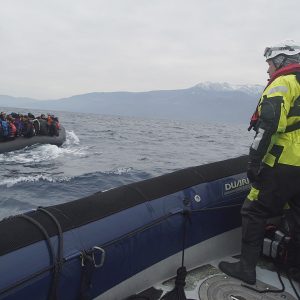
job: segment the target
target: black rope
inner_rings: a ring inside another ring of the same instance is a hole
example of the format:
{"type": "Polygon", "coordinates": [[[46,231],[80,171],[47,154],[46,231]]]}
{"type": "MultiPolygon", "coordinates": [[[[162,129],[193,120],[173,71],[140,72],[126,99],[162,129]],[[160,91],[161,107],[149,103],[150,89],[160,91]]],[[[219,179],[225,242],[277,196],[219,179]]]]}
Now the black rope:
{"type": "Polygon", "coordinates": [[[141,233],[151,228],[173,216],[178,214],[182,214],[182,211],[177,211],[179,212],[171,213],[170,213],[155,220],[132,231],[121,236],[115,239],[105,243],[101,245],[101,248],[105,248],[114,244],[124,239],[129,238],[139,233],[141,233]]]}
{"type": "Polygon", "coordinates": [[[232,208],[242,206],[242,204],[240,203],[238,204],[227,205],[225,206],[211,207],[198,209],[194,209],[190,211],[191,213],[204,212],[209,211],[213,211],[217,210],[224,209],[232,208]]]}
{"type": "MultiPolygon", "coordinates": [[[[60,209],[59,209],[56,207],[51,207],[51,209],[55,211],[59,214],[66,220],[68,221],[71,226],[71,228],[76,228],[75,224],[73,222],[72,218],[65,213],[65,212],[60,209]]],[[[79,231],[75,231],[73,230],[69,232],[73,235],[74,235],[74,239],[76,239],[80,242],[82,250],[86,248],[79,233],[79,231]]]]}
{"type": "Polygon", "coordinates": [[[57,256],[55,264],[56,266],[54,269],[55,273],[54,274],[53,284],[53,288],[55,292],[55,296],[57,300],[58,298],[59,281],[63,263],[63,232],[60,224],[56,217],[50,212],[46,209],[42,207],[39,207],[38,210],[44,213],[51,218],[51,219],[55,224],[57,228],[58,232],[58,249],[57,256]]]}
{"type": "Polygon", "coordinates": [[[300,300],[300,296],[296,288],[295,287],[293,282],[291,278],[290,277],[289,271],[287,271],[287,277],[295,293],[298,300],[300,300]]]}
{"type": "Polygon", "coordinates": [[[95,267],[95,266],[92,254],[92,250],[90,251],[82,251],[81,256],[82,265],[81,272],[80,292],[79,299],[82,300],[88,300],[92,299],[91,293],[92,283],[92,277],[95,267]]]}
{"type": "Polygon", "coordinates": [[[181,214],[184,216],[183,227],[182,248],[182,254],[181,267],[177,269],[177,275],[175,281],[175,286],[173,290],[165,294],[161,299],[161,300],[165,299],[166,300],[187,300],[184,289],[187,272],[185,265],[184,267],[184,262],[186,243],[186,239],[187,223],[189,219],[190,221],[190,211],[186,210],[181,214]]]}
{"type": "Polygon", "coordinates": [[[55,253],[49,236],[47,232],[43,226],[38,222],[34,219],[25,214],[21,214],[16,216],[24,219],[36,226],[42,233],[44,236],[48,247],[50,258],[50,264],[53,264],[54,274],[50,288],[50,292],[48,296],[49,299],[51,300],[56,299],[56,297],[53,283],[55,282],[55,278],[56,270],[57,267],[55,263],[55,253]]]}
{"type": "Polygon", "coordinates": [[[186,210],[184,211],[183,212],[183,216],[185,217],[184,221],[183,230],[182,249],[182,262],[181,267],[184,267],[185,249],[186,247],[187,228],[187,222],[190,221],[191,223],[190,215],[190,211],[186,210]]]}
{"type": "Polygon", "coordinates": [[[55,216],[49,211],[45,208],[41,207],[40,206],[37,210],[41,211],[48,215],[53,221],[56,225],[58,230],[58,244],[59,242],[58,249],[58,258],[60,265],[63,261],[63,233],[62,228],[59,222],[55,216]]]}
{"type": "MultiPolygon", "coordinates": [[[[155,220],[132,231],[121,236],[116,239],[110,241],[101,245],[102,248],[105,248],[114,244],[119,241],[123,240],[123,239],[131,237],[138,233],[140,233],[149,229],[168,219],[173,216],[180,214],[184,214],[186,212],[181,210],[176,212],[170,213],[155,220]]],[[[222,209],[238,207],[242,206],[242,204],[232,204],[234,205],[225,206],[211,207],[199,209],[192,210],[188,211],[189,215],[193,213],[209,211],[212,211],[222,209]]]]}

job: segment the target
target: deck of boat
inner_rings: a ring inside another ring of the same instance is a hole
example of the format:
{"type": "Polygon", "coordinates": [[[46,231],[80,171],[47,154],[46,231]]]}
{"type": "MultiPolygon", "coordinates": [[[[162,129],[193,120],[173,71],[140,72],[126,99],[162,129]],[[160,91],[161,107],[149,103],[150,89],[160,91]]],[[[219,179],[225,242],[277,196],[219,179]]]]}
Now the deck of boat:
{"type": "MultiPolygon", "coordinates": [[[[261,259],[257,267],[257,284],[251,286],[242,283],[241,281],[228,276],[223,273],[218,269],[218,265],[221,260],[231,261],[233,262],[238,260],[233,257],[226,257],[224,258],[212,261],[207,264],[198,267],[189,271],[186,278],[185,292],[187,299],[204,300],[253,300],[257,299],[264,300],[280,299],[291,300],[297,300],[296,295],[287,277],[283,273],[281,277],[284,284],[285,290],[284,292],[266,292],[268,293],[257,292],[247,287],[250,287],[261,291],[268,290],[281,290],[281,285],[277,273],[274,269],[273,265],[269,260],[261,259]]],[[[165,294],[173,289],[175,281],[175,277],[162,283],[157,284],[153,288],[161,293],[159,299],[165,294]]],[[[299,292],[299,283],[293,282],[295,287],[299,292]]],[[[153,300],[156,298],[148,298],[153,300]]]]}
{"type": "MultiPolygon", "coordinates": [[[[192,300],[273,300],[296,300],[298,299],[287,277],[283,273],[281,277],[285,287],[285,291],[280,293],[262,293],[256,292],[242,285],[241,281],[227,276],[218,269],[218,265],[220,261],[227,261],[232,262],[237,261],[238,257],[237,253],[240,251],[241,229],[237,228],[218,236],[211,238],[206,241],[189,248],[185,250],[184,264],[188,271],[186,278],[185,293],[187,299],[192,300]]],[[[156,264],[121,283],[105,293],[97,297],[96,300],[159,300],[168,292],[174,288],[175,282],[176,271],[181,265],[182,251],[156,264]]],[[[272,262],[262,257],[260,260],[256,269],[257,275],[257,285],[250,286],[261,291],[266,290],[278,290],[282,288],[275,268],[272,262]]],[[[300,294],[300,288],[299,283],[293,283],[296,289],[300,294]]]]}

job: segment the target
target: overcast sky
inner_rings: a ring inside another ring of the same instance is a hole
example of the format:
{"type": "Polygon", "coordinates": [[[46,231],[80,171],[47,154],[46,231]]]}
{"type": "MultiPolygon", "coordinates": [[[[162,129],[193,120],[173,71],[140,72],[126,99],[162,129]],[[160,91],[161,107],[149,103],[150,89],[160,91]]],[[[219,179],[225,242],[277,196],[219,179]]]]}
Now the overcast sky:
{"type": "Polygon", "coordinates": [[[300,41],[299,22],[300,0],[294,0],[114,0],[0,0],[0,36],[1,42],[0,71],[0,94],[5,95],[31,97],[39,99],[54,99],[91,92],[114,91],[144,91],[160,89],[177,89],[190,87],[203,81],[224,82],[235,84],[265,84],[267,79],[266,64],[262,55],[265,47],[286,39],[300,41]]]}

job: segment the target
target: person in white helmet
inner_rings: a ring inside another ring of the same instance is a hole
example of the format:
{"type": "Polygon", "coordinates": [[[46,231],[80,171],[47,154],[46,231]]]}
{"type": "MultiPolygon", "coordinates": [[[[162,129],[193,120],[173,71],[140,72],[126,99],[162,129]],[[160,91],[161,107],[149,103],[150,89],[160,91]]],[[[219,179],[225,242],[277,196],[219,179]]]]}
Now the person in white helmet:
{"type": "Polygon", "coordinates": [[[299,281],[300,277],[300,46],[293,41],[290,40],[265,49],[264,55],[269,66],[268,71],[270,79],[260,98],[257,108],[251,119],[249,130],[252,128],[257,132],[250,148],[247,175],[252,185],[250,192],[245,200],[241,210],[242,220],[242,241],[240,261],[233,263],[221,262],[218,267],[226,274],[239,279],[249,284],[254,284],[256,280],[256,265],[259,258],[264,237],[266,220],[282,214],[284,206],[288,204],[294,221],[294,236],[297,252],[297,256],[294,266],[294,279],[299,281]]]}

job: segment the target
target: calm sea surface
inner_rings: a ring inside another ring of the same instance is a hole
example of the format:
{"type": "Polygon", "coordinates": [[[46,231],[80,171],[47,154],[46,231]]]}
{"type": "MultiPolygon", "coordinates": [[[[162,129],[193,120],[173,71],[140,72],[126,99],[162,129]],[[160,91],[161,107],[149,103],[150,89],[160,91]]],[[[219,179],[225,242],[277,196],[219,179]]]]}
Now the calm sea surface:
{"type": "MultiPolygon", "coordinates": [[[[33,209],[39,206],[46,206],[74,200],[101,190],[105,190],[122,185],[160,175],[188,167],[216,161],[247,154],[253,135],[247,131],[247,125],[220,124],[196,122],[192,123],[179,121],[139,119],[135,118],[61,112],[55,113],[60,119],[62,125],[66,128],[67,140],[61,148],[51,145],[37,145],[21,150],[5,154],[0,154],[0,219],[15,214],[33,209]]],[[[8,112],[14,111],[24,113],[29,111],[3,108],[0,110],[8,112]]],[[[37,114],[42,111],[30,111],[37,114]]]]}

